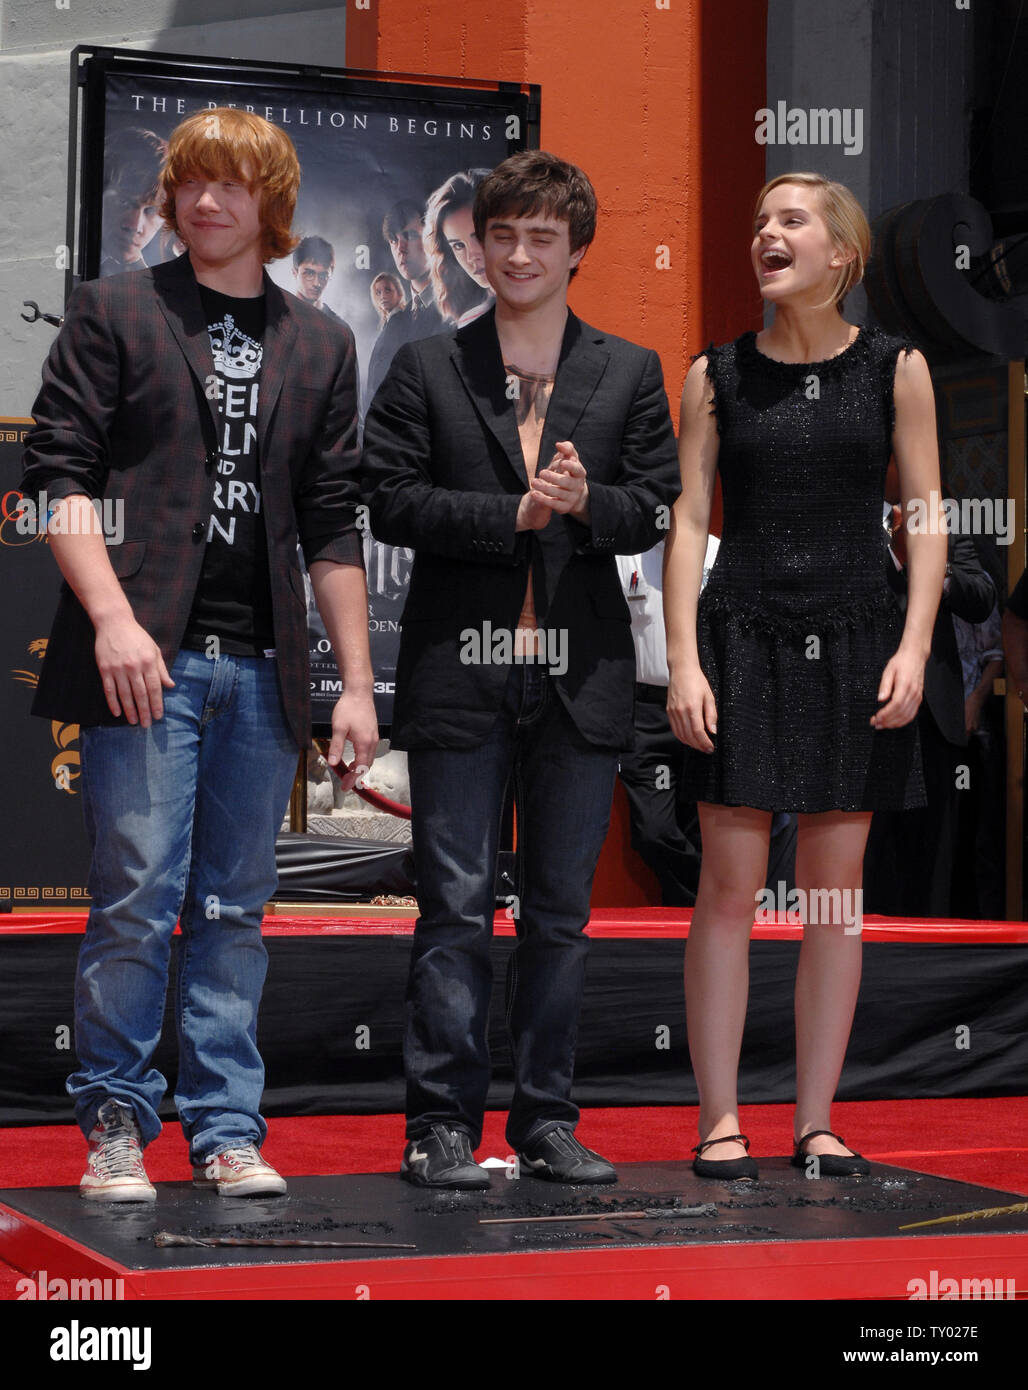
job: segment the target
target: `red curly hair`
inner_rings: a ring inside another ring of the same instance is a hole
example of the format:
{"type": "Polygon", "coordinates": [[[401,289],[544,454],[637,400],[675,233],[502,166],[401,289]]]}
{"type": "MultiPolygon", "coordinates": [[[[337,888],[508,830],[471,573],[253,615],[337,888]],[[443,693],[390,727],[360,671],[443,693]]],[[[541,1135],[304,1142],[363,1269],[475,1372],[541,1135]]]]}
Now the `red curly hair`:
{"type": "Polygon", "coordinates": [[[293,143],[286,134],[270,122],[250,112],[222,107],[194,113],[173,130],[159,180],[161,200],[159,210],[167,228],[181,238],[175,217],[175,193],[187,176],[203,175],[210,179],[234,178],[246,182],[251,192],[261,189],[262,259],[265,263],[285,257],[300,241],[290,230],[300,182],[300,166],[293,143]]]}

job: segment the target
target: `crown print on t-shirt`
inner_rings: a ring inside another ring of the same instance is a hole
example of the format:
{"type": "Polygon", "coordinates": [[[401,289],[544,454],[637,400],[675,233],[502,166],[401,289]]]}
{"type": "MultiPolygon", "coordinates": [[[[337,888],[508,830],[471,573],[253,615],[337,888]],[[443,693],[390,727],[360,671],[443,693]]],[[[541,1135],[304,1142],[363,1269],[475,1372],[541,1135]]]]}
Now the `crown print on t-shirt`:
{"type": "Polygon", "coordinates": [[[262,344],[239,329],[232,314],[226,313],[222,322],[214,322],[209,325],[209,333],[215,369],[218,374],[231,379],[254,377],[260,369],[262,357],[262,344]]]}

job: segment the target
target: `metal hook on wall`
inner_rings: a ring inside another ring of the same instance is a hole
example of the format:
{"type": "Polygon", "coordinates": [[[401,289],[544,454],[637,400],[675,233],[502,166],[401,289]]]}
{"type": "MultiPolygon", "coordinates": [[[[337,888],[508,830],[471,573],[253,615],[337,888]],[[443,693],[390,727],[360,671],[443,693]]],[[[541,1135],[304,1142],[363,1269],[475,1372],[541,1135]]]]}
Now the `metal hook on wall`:
{"type": "Polygon", "coordinates": [[[41,320],[59,329],[63,323],[63,317],[41,311],[36,301],[28,300],[23,302],[24,307],[32,310],[31,315],[23,312],[20,316],[28,323],[34,323],[41,320]]]}

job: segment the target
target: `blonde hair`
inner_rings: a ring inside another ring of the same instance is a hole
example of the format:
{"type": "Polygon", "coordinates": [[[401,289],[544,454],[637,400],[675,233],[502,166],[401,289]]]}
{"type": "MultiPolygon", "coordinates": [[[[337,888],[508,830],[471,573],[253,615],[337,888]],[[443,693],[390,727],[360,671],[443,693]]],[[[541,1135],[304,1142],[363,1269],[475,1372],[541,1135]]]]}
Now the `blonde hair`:
{"type": "Polygon", "coordinates": [[[391,282],[399,295],[399,303],[396,307],[406,306],[407,302],[403,281],[400,276],[391,272],[381,272],[373,278],[369,287],[369,292],[373,306],[378,314],[380,325],[384,325],[388,317],[387,313],[376,303],[374,295],[375,285],[381,281],[391,282]]]}
{"type": "Polygon", "coordinates": [[[201,111],[185,119],[172,133],[159,181],[162,198],[159,210],[168,229],[181,237],[175,218],[175,193],[185,178],[200,174],[210,179],[241,178],[246,165],[250,191],[260,188],[261,250],[264,263],[286,256],[300,241],[290,230],[300,182],[300,168],[293,142],[281,129],[253,113],[225,107],[201,111]]]}
{"type": "Polygon", "coordinates": [[[788,184],[814,189],[818,195],[818,210],[836,247],[853,253],[853,257],[838,269],[832,293],[827,303],[833,304],[841,311],[847,295],[861,282],[871,249],[871,231],[864,210],[850,189],[817,173],[804,171],[782,174],[766,183],[756,198],[753,216],[755,222],[765,198],[777,185],[788,184]]]}

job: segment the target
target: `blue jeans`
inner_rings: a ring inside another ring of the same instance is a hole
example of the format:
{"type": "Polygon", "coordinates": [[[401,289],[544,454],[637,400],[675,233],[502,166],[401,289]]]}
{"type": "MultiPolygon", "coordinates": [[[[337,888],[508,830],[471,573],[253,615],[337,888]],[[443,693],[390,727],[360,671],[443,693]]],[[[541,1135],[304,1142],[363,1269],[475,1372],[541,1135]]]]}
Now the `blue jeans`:
{"type": "Polygon", "coordinates": [[[179,1048],[176,1106],[194,1161],[230,1145],[263,1142],[267,1127],[259,1112],[265,1070],[256,1046],[256,1022],[268,958],[261,937],[262,907],[276,887],[275,840],[296,768],[298,749],[285,721],[274,660],[181,651],[170,671],[176,688],[164,692],[165,716],[151,726],[88,727],[81,732],[84,815],[93,853],[89,883],[92,905],[79,957],[75,999],[75,1028],[79,1070],[67,1079],[78,1122],[88,1136],[99,1108],[110,1096],[132,1105],[146,1144],[162,1130],[157,1111],[168,1082],[150,1063],[160,1036],[167,987],[171,939],[178,919],[181,925],[175,1009],[179,1048]]]}
{"type": "Polygon", "coordinates": [[[506,1015],[514,1065],[514,1095],[507,1126],[507,1140],[515,1150],[557,1126],[574,1129],[580,1113],[570,1099],[577,1027],[584,985],[591,883],[610,817],[618,751],[589,744],[578,732],[541,665],[513,665],[502,709],[486,742],[469,750],[412,750],[408,755],[419,918],[416,924],[408,985],[404,1052],[407,1081],[407,1138],[419,1138],[437,1121],[463,1129],[479,1144],[490,1074],[487,1028],[492,984],[490,952],[499,830],[507,783],[513,776],[519,853],[516,913],[517,943],[509,961],[506,982],[506,1015]]]}

